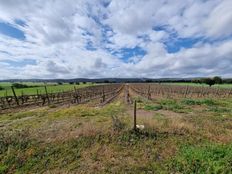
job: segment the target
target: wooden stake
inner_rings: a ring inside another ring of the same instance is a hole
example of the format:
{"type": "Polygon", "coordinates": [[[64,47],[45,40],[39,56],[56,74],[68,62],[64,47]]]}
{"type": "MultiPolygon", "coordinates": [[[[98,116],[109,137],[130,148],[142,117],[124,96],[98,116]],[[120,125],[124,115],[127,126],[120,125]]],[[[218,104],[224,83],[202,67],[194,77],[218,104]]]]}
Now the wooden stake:
{"type": "Polygon", "coordinates": [[[45,86],[44,85],[45,89],[46,95],[48,102],[49,105],[50,103],[50,101],[49,96],[47,91],[47,87],[45,86]]]}
{"type": "Polygon", "coordinates": [[[137,118],[136,111],[136,99],[134,102],[134,130],[136,130],[136,123],[137,125],[136,121],[137,123],[137,119],[136,116],[137,118]]]}
{"type": "Polygon", "coordinates": [[[19,104],[19,102],[14,89],[12,85],[11,88],[16,102],[17,104],[18,106],[19,104]]]}

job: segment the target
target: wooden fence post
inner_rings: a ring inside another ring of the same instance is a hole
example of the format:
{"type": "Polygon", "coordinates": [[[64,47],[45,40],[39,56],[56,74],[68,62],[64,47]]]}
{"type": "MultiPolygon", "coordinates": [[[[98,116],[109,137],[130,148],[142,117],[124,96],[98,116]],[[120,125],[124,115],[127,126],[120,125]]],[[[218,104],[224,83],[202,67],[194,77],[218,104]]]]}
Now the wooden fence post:
{"type": "Polygon", "coordinates": [[[136,107],[137,103],[135,99],[134,104],[134,125],[133,129],[136,130],[137,128],[136,127],[137,123],[135,122],[137,122],[137,118],[136,107]]]}
{"type": "Polygon", "coordinates": [[[19,102],[17,97],[13,86],[11,86],[12,91],[16,102],[17,104],[18,106],[19,104],[19,102]]]}

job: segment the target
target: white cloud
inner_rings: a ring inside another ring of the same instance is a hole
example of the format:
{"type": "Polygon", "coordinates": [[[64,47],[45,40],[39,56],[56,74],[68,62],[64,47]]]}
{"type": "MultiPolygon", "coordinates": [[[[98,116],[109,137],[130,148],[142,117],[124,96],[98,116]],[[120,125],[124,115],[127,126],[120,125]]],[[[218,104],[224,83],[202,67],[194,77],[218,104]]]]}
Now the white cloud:
{"type": "Polygon", "coordinates": [[[49,0],[45,1],[39,0],[26,0],[22,2],[19,0],[0,0],[0,22],[9,23],[24,32],[26,39],[21,40],[0,34],[0,79],[11,78],[64,78],[87,77],[91,78],[100,77],[161,77],[176,76],[180,77],[193,76],[208,76],[213,75],[232,76],[232,72],[230,68],[232,61],[232,21],[231,0],[213,0],[209,1],[195,0],[177,1],[179,0],[148,0],[144,1],[136,0],[117,0],[107,1],[110,5],[104,6],[105,0],[89,1],[82,0],[78,1],[73,0],[65,1],[57,0],[53,1],[49,0]],[[167,42],[177,44],[173,41],[182,38],[189,38],[193,39],[199,37],[203,38],[197,43],[189,48],[183,48],[179,51],[175,53],[168,53],[166,44],[167,42]],[[128,60],[123,60],[120,55],[113,55],[112,52],[119,52],[123,48],[134,48],[139,47],[146,51],[146,55],[128,57],[128,60]],[[12,64],[3,62],[3,60],[21,61],[27,59],[36,60],[36,65],[32,65],[28,64],[21,67],[16,67],[12,64]],[[25,25],[16,24],[16,20],[24,21],[25,25]]]}

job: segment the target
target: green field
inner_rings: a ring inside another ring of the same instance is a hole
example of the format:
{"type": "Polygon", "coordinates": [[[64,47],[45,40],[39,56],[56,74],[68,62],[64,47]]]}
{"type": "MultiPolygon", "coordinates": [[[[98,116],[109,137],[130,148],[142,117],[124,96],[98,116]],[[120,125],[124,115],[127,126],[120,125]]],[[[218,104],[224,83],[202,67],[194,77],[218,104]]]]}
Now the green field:
{"type": "Polygon", "coordinates": [[[91,107],[84,105],[72,106],[68,108],[62,107],[45,107],[17,113],[3,114],[0,117],[0,173],[95,173],[165,173],[183,173],[187,174],[198,173],[232,173],[232,99],[217,100],[209,99],[158,99],[150,101],[136,96],[138,109],[137,114],[137,123],[146,127],[142,130],[138,131],[132,131],[133,121],[133,105],[127,105],[119,100],[112,103],[102,108],[91,107]]]}
{"type": "MultiPolygon", "coordinates": [[[[85,84],[81,83],[78,85],[74,84],[64,83],[61,85],[56,84],[58,83],[46,83],[48,84],[40,83],[26,82],[21,84],[25,84],[29,86],[39,86],[37,87],[31,87],[27,88],[15,89],[16,95],[22,95],[22,92],[25,96],[26,94],[28,95],[37,94],[37,89],[40,95],[45,93],[45,84],[47,87],[48,93],[59,92],[73,90],[75,86],[77,88],[79,88],[93,85],[95,85],[91,83],[87,83],[85,84]]],[[[12,83],[5,82],[1,82],[3,83],[0,83],[0,86],[4,88],[4,90],[0,90],[0,96],[12,96],[13,94],[11,88],[12,83]]]]}
{"type": "MultiPolygon", "coordinates": [[[[206,84],[199,84],[187,82],[177,82],[173,83],[160,83],[163,84],[173,85],[188,86],[198,86],[203,87],[201,86],[208,87],[210,86],[206,84]]],[[[211,87],[218,88],[232,88],[232,84],[216,84],[211,87]]]]}

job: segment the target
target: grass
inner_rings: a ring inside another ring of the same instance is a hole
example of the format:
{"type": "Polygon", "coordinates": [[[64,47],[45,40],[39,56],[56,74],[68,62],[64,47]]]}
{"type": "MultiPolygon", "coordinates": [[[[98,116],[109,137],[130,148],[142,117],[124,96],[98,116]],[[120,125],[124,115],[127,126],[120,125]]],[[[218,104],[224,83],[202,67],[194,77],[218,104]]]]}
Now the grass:
{"type": "MultiPolygon", "coordinates": [[[[208,87],[210,86],[206,84],[199,84],[187,82],[179,82],[177,83],[172,82],[168,83],[160,83],[163,84],[173,85],[188,86],[198,86],[203,87],[201,86],[208,87]]],[[[232,84],[216,84],[211,87],[218,88],[232,88],[232,84]]]]}
{"type": "Polygon", "coordinates": [[[176,100],[170,99],[159,99],[151,101],[141,99],[138,103],[139,110],[143,110],[143,115],[138,115],[137,120],[138,124],[144,124],[145,128],[139,131],[132,131],[133,119],[129,111],[131,107],[120,102],[116,101],[102,108],[94,108],[82,105],[68,107],[46,107],[17,113],[3,114],[0,117],[0,173],[113,173],[231,173],[232,145],[232,103],[231,99],[216,100],[212,99],[191,100],[189,99],[176,100]],[[146,112],[151,113],[146,116],[146,112]]]}
{"type": "Polygon", "coordinates": [[[179,153],[177,155],[173,160],[172,158],[171,166],[176,172],[185,173],[231,173],[232,169],[232,164],[231,166],[232,158],[232,145],[224,145],[210,144],[206,144],[200,147],[196,146],[188,145],[183,145],[180,149],[179,153]]]}
{"type": "Polygon", "coordinates": [[[216,105],[216,102],[211,99],[184,99],[181,101],[183,104],[190,105],[203,105],[212,106],[216,105]]]}
{"type": "MultiPolygon", "coordinates": [[[[50,83],[46,84],[48,92],[51,93],[60,92],[65,91],[74,90],[74,87],[79,88],[94,85],[94,84],[89,83],[77,85],[73,84],[64,83],[61,85],[59,85],[55,83],[50,83]]],[[[22,93],[25,95],[30,95],[37,94],[37,89],[40,95],[45,93],[44,83],[38,83],[26,82],[25,84],[33,86],[39,86],[37,87],[31,87],[27,88],[15,89],[16,95],[22,95],[22,93]]],[[[4,82],[0,83],[0,87],[1,86],[6,90],[0,90],[0,97],[3,96],[7,95],[8,96],[12,96],[13,94],[11,88],[11,83],[6,83],[4,82]]]]}

